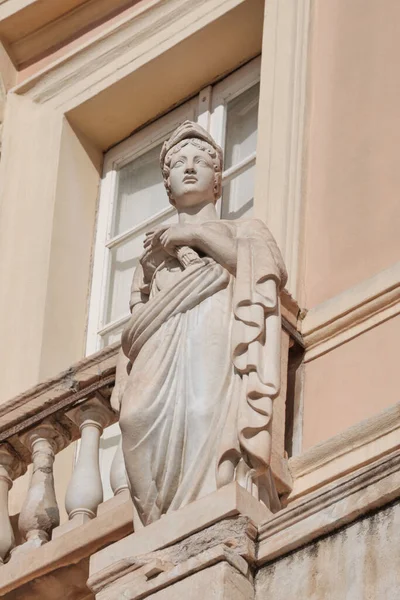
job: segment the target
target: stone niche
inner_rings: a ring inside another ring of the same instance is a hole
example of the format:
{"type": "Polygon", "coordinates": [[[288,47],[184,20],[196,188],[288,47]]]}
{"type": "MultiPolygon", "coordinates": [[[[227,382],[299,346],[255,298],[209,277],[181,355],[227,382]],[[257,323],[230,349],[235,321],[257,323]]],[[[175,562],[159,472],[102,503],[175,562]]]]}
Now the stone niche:
{"type": "Polygon", "coordinates": [[[397,501],[385,508],[367,516],[336,532],[296,551],[260,569],[256,577],[256,600],[397,600],[400,596],[400,545],[399,541],[400,519],[400,503],[397,501]]]}

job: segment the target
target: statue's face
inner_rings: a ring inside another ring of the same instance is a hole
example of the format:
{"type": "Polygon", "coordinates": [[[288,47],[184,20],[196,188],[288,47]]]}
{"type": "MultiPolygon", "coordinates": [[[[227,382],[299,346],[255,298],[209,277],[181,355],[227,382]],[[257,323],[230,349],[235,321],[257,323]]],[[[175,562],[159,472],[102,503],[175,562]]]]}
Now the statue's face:
{"type": "Polygon", "coordinates": [[[180,149],[171,159],[169,180],[172,196],[177,208],[187,207],[206,202],[215,202],[214,193],[214,183],[215,173],[212,159],[208,153],[189,143],[180,149]]]}

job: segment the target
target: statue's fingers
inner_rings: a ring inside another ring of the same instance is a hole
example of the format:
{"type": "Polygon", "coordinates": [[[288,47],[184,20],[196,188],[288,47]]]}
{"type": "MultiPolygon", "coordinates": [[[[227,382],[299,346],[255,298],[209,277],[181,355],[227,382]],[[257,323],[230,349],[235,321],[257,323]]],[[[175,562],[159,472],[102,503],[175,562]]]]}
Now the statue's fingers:
{"type": "Polygon", "coordinates": [[[159,230],[154,233],[151,239],[151,243],[153,246],[158,243],[160,242],[162,235],[164,235],[166,230],[165,228],[159,230]]]}
{"type": "Polygon", "coordinates": [[[159,241],[163,247],[164,246],[167,244],[168,238],[167,232],[163,232],[159,237],[159,241]]]}

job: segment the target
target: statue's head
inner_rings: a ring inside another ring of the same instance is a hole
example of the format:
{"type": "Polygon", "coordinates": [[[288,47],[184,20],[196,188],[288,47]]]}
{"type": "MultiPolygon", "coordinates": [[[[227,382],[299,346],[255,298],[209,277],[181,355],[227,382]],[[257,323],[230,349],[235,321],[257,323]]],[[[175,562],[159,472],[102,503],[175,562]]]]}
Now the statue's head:
{"type": "Polygon", "coordinates": [[[201,202],[216,202],[221,195],[222,187],[222,169],[223,157],[222,150],[208,133],[200,126],[190,121],[186,121],[176,129],[168,141],[164,143],[160,157],[160,161],[165,185],[171,204],[178,206],[193,206],[201,202]]]}

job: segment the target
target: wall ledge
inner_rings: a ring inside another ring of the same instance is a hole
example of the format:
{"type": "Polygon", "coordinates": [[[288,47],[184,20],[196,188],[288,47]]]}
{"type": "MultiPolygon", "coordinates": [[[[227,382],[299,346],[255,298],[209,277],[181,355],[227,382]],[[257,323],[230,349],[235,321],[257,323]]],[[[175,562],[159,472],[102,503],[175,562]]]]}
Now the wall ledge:
{"type": "Polygon", "coordinates": [[[379,459],[384,456],[399,449],[400,445],[400,402],[378,414],[355,425],[335,436],[314,446],[301,455],[289,459],[289,468],[294,481],[293,488],[288,500],[290,502],[328,483],[379,459]]]}
{"type": "Polygon", "coordinates": [[[309,310],[301,324],[301,332],[303,336],[306,349],[304,362],[308,362],[324,354],[400,313],[400,261],[385,270],[309,310]]]}
{"type": "Polygon", "coordinates": [[[400,451],[397,450],[390,455],[382,458],[370,465],[327,485],[323,488],[300,499],[262,524],[259,529],[259,545],[257,559],[257,564],[261,565],[284,555],[296,549],[353,521],[366,513],[381,507],[400,497],[400,451]]]}

